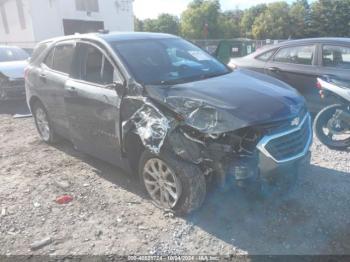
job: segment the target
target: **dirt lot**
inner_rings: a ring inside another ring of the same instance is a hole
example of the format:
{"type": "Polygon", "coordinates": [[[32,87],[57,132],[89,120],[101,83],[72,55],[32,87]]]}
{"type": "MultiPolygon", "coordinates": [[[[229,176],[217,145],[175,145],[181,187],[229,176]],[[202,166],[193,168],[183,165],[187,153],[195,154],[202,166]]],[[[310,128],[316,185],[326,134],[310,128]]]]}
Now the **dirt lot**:
{"type": "Polygon", "coordinates": [[[114,167],[75,151],[68,142],[55,147],[49,146],[40,141],[31,118],[23,119],[15,119],[10,115],[24,110],[7,104],[0,107],[0,254],[55,254],[59,255],[74,254],[116,254],[120,255],[141,254],[202,254],[350,254],[350,153],[329,151],[316,140],[314,144],[311,171],[301,177],[296,189],[285,198],[262,202],[248,200],[237,192],[220,193],[216,192],[210,195],[201,210],[185,218],[173,217],[155,208],[145,197],[137,183],[136,179],[114,167]],[[30,243],[51,237],[52,243],[36,251],[30,251],[30,243]],[[64,194],[71,194],[75,199],[67,205],[59,205],[53,200],[64,194]]]}

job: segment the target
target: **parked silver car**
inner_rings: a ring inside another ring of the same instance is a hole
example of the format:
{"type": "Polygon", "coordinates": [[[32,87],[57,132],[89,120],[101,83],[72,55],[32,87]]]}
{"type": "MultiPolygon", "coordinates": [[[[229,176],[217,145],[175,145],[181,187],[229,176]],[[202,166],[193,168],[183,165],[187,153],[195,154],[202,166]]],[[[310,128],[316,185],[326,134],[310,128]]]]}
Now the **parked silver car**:
{"type": "Polygon", "coordinates": [[[10,46],[0,46],[0,101],[4,100],[25,98],[24,72],[25,68],[27,65],[27,60],[29,56],[24,50],[18,47],[10,46]]]}

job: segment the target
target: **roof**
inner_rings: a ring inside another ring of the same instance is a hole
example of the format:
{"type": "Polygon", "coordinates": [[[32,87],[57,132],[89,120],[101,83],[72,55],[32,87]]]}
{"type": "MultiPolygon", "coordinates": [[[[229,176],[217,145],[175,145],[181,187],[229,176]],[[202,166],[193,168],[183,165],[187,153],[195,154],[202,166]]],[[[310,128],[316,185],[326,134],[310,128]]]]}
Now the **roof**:
{"type": "Polygon", "coordinates": [[[295,40],[291,40],[285,41],[275,45],[273,46],[281,46],[293,44],[313,43],[331,43],[329,42],[336,43],[341,43],[350,44],[350,38],[332,37],[324,37],[322,38],[308,38],[295,40]]]}
{"type": "Polygon", "coordinates": [[[107,42],[119,41],[138,40],[156,39],[173,38],[177,38],[177,36],[172,35],[168,34],[158,33],[136,32],[112,32],[108,33],[98,33],[78,34],[54,38],[43,41],[40,43],[49,42],[57,42],[66,40],[79,39],[101,39],[107,42]]]}
{"type": "Polygon", "coordinates": [[[96,34],[96,36],[101,38],[108,42],[113,41],[118,41],[137,40],[156,39],[173,38],[177,38],[177,36],[171,35],[169,34],[157,33],[137,32],[111,32],[107,34],[96,34]]]}

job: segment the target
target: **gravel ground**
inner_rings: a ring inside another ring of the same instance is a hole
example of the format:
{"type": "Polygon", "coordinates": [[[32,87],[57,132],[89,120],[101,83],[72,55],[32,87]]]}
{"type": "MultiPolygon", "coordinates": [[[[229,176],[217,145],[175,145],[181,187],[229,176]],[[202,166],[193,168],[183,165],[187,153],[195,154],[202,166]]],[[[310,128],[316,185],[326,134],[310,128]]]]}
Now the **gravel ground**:
{"type": "Polygon", "coordinates": [[[218,193],[214,192],[209,195],[202,209],[185,218],[175,217],[159,210],[148,201],[134,177],[126,174],[119,169],[75,151],[68,142],[53,147],[41,142],[34,127],[33,118],[15,119],[10,115],[19,111],[18,106],[0,105],[0,254],[13,255],[48,254],[64,255],[109,254],[127,255],[134,254],[189,254],[193,255],[238,254],[350,254],[350,174],[349,153],[331,151],[316,141],[313,146],[312,166],[310,171],[302,175],[295,190],[284,198],[261,202],[249,200],[237,192],[218,193]],[[35,251],[30,251],[30,244],[50,237],[51,243],[35,251]],[[73,195],[73,201],[65,205],[59,205],[53,200],[64,194],[73,195]]]}

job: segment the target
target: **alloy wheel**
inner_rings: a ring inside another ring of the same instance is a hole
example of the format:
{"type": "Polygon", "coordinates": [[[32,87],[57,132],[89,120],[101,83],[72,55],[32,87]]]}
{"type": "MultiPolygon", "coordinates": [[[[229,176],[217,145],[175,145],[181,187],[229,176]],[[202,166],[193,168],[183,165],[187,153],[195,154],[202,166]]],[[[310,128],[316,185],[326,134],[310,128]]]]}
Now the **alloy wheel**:
{"type": "Polygon", "coordinates": [[[40,134],[45,141],[49,141],[50,137],[50,128],[47,115],[45,111],[41,108],[39,106],[36,111],[35,117],[38,129],[39,129],[40,134]]]}
{"type": "Polygon", "coordinates": [[[146,189],[153,200],[157,205],[163,208],[167,209],[171,209],[175,207],[181,195],[182,191],[181,183],[173,170],[163,161],[156,158],[154,158],[147,161],[144,167],[143,172],[143,177],[146,189]]]}

